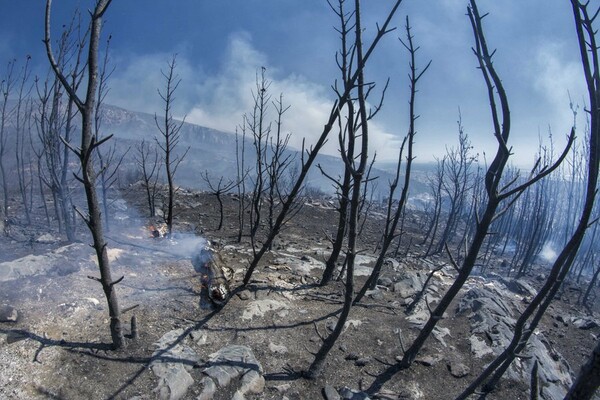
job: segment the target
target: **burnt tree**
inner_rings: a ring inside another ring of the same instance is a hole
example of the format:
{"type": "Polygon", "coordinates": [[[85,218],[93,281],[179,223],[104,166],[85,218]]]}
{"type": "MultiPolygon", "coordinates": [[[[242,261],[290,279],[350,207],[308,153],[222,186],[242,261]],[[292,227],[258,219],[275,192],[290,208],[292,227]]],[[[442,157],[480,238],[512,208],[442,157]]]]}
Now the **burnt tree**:
{"type": "Polygon", "coordinates": [[[96,188],[96,173],[92,159],[95,149],[110,139],[110,135],[97,142],[93,132],[93,120],[98,82],[98,59],[99,43],[103,22],[103,17],[112,0],[96,0],[94,8],[90,12],[88,50],[86,62],[87,71],[86,84],[84,90],[85,96],[81,98],[55,59],[51,44],[51,10],[52,0],[47,0],[45,15],[45,32],[44,41],[49,62],[56,76],[79,111],[82,123],[80,148],[70,147],[79,159],[82,174],[76,178],[83,184],[85,190],[88,210],[87,215],[81,214],[92,235],[94,248],[99,266],[100,278],[93,278],[101,284],[107,300],[110,318],[110,328],[113,348],[118,349],[124,346],[124,337],[122,329],[121,314],[115,285],[123,279],[113,280],[110,267],[107,250],[107,244],[105,240],[100,205],[96,188]]]}
{"type": "Polygon", "coordinates": [[[476,230],[461,265],[453,263],[458,275],[453,283],[432,311],[429,318],[417,337],[405,352],[400,363],[400,368],[408,368],[412,363],[439,321],[469,277],[474,267],[483,244],[488,235],[491,224],[500,215],[529,187],[549,174],[558,167],[568,152],[574,137],[573,132],[569,137],[568,144],[564,152],[553,165],[540,167],[537,161],[529,177],[524,183],[516,185],[514,180],[502,186],[502,176],[511,153],[508,144],[511,125],[509,103],[503,84],[492,62],[493,52],[489,51],[482,25],[482,18],[479,13],[475,0],[471,0],[467,10],[475,38],[475,46],[473,50],[487,88],[494,130],[494,135],[498,144],[496,155],[488,168],[484,178],[487,200],[483,212],[477,222],[476,230]],[[508,203],[499,209],[503,201],[508,203]]]}
{"type": "Polygon", "coordinates": [[[185,117],[180,121],[176,121],[173,117],[173,103],[175,99],[174,95],[181,81],[180,77],[175,73],[176,63],[176,54],[172,58],[168,63],[167,72],[161,71],[166,83],[166,87],[163,93],[159,88],[157,91],[164,104],[164,115],[161,122],[155,113],[155,123],[161,135],[161,140],[155,138],[156,143],[164,155],[163,160],[168,188],[166,211],[164,218],[167,225],[169,237],[172,231],[174,208],[174,198],[177,190],[175,186],[174,177],[178,167],[185,157],[189,150],[189,146],[182,154],[177,155],[175,151],[180,141],[180,131],[185,121],[185,117]]]}
{"type": "Polygon", "coordinates": [[[291,137],[291,133],[283,133],[283,116],[290,106],[285,106],[283,100],[283,94],[280,94],[279,98],[272,102],[276,112],[275,131],[268,141],[268,148],[269,156],[266,164],[267,186],[266,196],[267,204],[267,217],[269,230],[273,230],[276,207],[285,200],[288,192],[287,183],[284,175],[289,171],[293,174],[291,167],[295,157],[287,151],[288,144],[291,137]]]}
{"type": "MultiPolygon", "coordinates": [[[[348,165],[344,164],[344,174],[342,180],[331,177],[322,169],[321,165],[317,165],[323,175],[329,178],[335,186],[338,199],[338,203],[337,207],[338,217],[337,227],[335,237],[331,238],[332,246],[332,250],[325,264],[325,268],[320,283],[321,286],[328,284],[333,277],[337,261],[342,250],[347,231],[348,219],[348,208],[350,199],[351,181],[352,177],[351,170],[348,165]]],[[[340,20],[340,28],[336,29],[340,35],[341,47],[337,57],[338,67],[344,81],[348,80],[351,72],[349,68],[351,45],[348,40],[352,26],[349,20],[349,16],[344,14],[343,8],[344,2],[340,1],[337,10],[330,2],[329,5],[340,20]]],[[[344,127],[341,126],[341,117],[338,121],[340,134],[343,134],[342,129],[349,131],[354,129],[353,127],[355,120],[354,104],[350,101],[347,106],[347,118],[344,127]]],[[[347,158],[354,158],[354,141],[350,141],[346,150],[347,158]]]]}
{"type": "Polygon", "coordinates": [[[135,161],[142,174],[142,185],[145,191],[150,217],[155,217],[156,209],[156,199],[158,191],[158,182],[160,175],[160,170],[162,166],[162,160],[159,156],[158,150],[156,147],[152,147],[143,139],[136,147],[136,152],[134,156],[135,161]]]}
{"type": "MultiPolygon", "coordinates": [[[[347,93],[355,98],[356,110],[351,105],[354,100],[348,101],[348,119],[355,122],[346,130],[340,129],[339,139],[340,151],[345,167],[350,170],[352,181],[352,187],[349,204],[348,235],[348,241],[346,254],[346,276],[344,292],[344,303],[340,315],[332,332],[323,342],[305,376],[312,379],[317,378],[321,373],[327,356],[341,334],[350,312],[354,294],[354,265],[357,252],[357,241],[359,226],[358,215],[362,197],[363,181],[367,170],[368,154],[368,115],[365,92],[369,91],[373,88],[373,84],[365,84],[363,64],[364,66],[360,6],[359,0],[355,0],[354,10],[351,14],[354,24],[355,37],[354,42],[354,53],[351,65],[355,65],[359,70],[356,83],[348,80],[348,75],[344,76],[343,83],[347,93]],[[353,149],[354,156],[349,156],[348,149],[353,149]],[[356,112],[356,116],[352,113],[356,112]]],[[[343,2],[339,0],[339,14],[344,18],[348,18],[343,9],[343,2]]]]}
{"type": "Polygon", "coordinates": [[[434,174],[428,176],[428,184],[430,192],[433,198],[433,205],[428,214],[428,222],[426,232],[420,245],[425,245],[428,241],[429,243],[423,256],[426,257],[430,254],[432,248],[435,242],[435,238],[439,227],[439,222],[442,210],[442,185],[444,177],[446,157],[436,160],[436,170],[434,174]]]}
{"type": "Polygon", "coordinates": [[[271,82],[266,79],[266,67],[261,67],[260,73],[256,74],[255,88],[252,92],[254,102],[252,110],[250,113],[244,115],[241,129],[243,133],[248,132],[251,136],[254,149],[255,162],[254,169],[252,176],[253,182],[253,189],[251,194],[250,209],[250,237],[253,253],[256,254],[257,244],[257,234],[262,224],[262,215],[265,195],[268,190],[268,145],[271,138],[271,123],[267,121],[268,117],[268,111],[271,100],[271,96],[269,92],[271,82]]]}
{"type": "Polygon", "coordinates": [[[600,340],[592,352],[588,360],[581,370],[575,381],[566,396],[564,400],[591,400],[599,387],[600,387],[600,340]]]}
{"type": "Polygon", "coordinates": [[[0,170],[2,190],[3,192],[3,202],[2,206],[3,212],[3,218],[8,218],[9,203],[7,174],[5,163],[5,159],[7,151],[8,141],[8,123],[14,110],[9,105],[9,98],[17,82],[17,79],[14,71],[16,60],[11,60],[7,65],[5,76],[0,83],[0,94],[2,98],[2,104],[0,107],[0,170]]]}
{"type": "Polygon", "coordinates": [[[245,165],[245,146],[246,138],[245,125],[242,125],[241,129],[242,133],[242,139],[239,138],[239,131],[236,127],[236,133],[235,137],[236,145],[236,167],[237,179],[239,183],[237,186],[238,204],[238,225],[237,242],[240,243],[243,235],[245,220],[245,213],[247,208],[246,203],[246,182],[245,178],[249,171],[245,165]]]}
{"type": "MultiPolygon", "coordinates": [[[[36,79],[36,88],[39,101],[36,125],[42,148],[36,151],[38,160],[43,160],[45,169],[37,168],[40,179],[50,190],[54,200],[55,213],[60,232],[64,232],[69,241],[74,241],[76,237],[76,215],[73,208],[71,191],[70,168],[70,149],[74,127],[74,120],[79,112],[74,100],[70,95],[64,96],[65,90],[56,74],[51,72],[43,83],[36,79]]],[[[58,40],[58,50],[56,56],[56,63],[58,68],[66,78],[73,91],[77,93],[85,75],[86,66],[84,60],[85,45],[90,33],[89,28],[83,31],[80,12],[76,12],[58,40]]]]}
{"type": "Polygon", "coordinates": [[[201,177],[204,182],[208,185],[209,189],[211,195],[215,196],[219,205],[219,222],[217,230],[221,230],[223,225],[224,214],[223,207],[222,195],[227,193],[240,183],[233,180],[229,180],[225,181],[223,176],[220,177],[216,183],[211,178],[207,169],[204,173],[201,173],[201,177]]]}
{"type": "Polygon", "coordinates": [[[477,160],[476,156],[469,154],[472,147],[467,135],[462,124],[462,118],[459,111],[459,117],[457,122],[459,134],[459,146],[446,149],[444,180],[442,182],[442,189],[447,200],[447,204],[448,212],[445,221],[444,227],[434,252],[439,254],[443,250],[450,238],[454,236],[463,214],[467,196],[470,192],[472,188],[472,166],[477,160]]]}
{"type": "MultiPolygon", "coordinates": [[[[114,144],[107,149],[99,146],[96,150],[96,160],[98,164],[99,177],[101,193],[104,222],[106,231],[109,232],[110,228],[109,197],[109,192],[114,185],[118,177],[117,173],[124,159],[130,148],[118,154],[117,149],[117,145],[114,144]]],[[[99,84],[97,94],[96,107],[94,113],[94,133],[97,141],[101,140],[101,133],[103,105],[105,98],[109,91],[108,84],[108,80],[114,70],[114,67],[109,70],[108,65],[109,60],[108,51],[111,38],[109,37],[106,45],[105,52],[99,76],[99,84]]]]}
{"type": "Polygon", "coordinates": [[[415,110],[416,101],[417,85],[419,80],[431,65],[431,60],[420,72],[416,65],[416,54],[420,47],[414,45],[408,16],[406,18],[406,42],[400,40],[408,52],[410,57],[409,66],[410,69],[409,76],[410,97],[409,102],[409,126],[407,135],[403,142],[399,153],[395,176],[389,187],[388,203],[381,248],[379,255],[374,266],[371,274],[355,298],[354,303],[358,303],[362,298],[368,289],[374,289],[376,285],[389,248],[392,243],[398,236],[397,231],[399,221],[404,212],[408,194],[413,157],[413,146],[416,133],[415,123],[418,117],[415,110]],[[398,203],[394,202],[394,197],[399,181],[402,162],[403,152],[405,144],[407,144],[406,164],[404,172],[404,180],[402,189],[398,203]]]}
{"type": "MultiPolygon", "coordinates": [[[[571,236],[553,264],[544,284],[519,317],[514,327],[514,335],[506,349],[494,360],[486,368],[458,398],[465,399],[481,385],[484,393],[492,391],[515,358],[520,355],[561,286],[572,266],[591,221],[596,197],[600,162],[600,66],[596,36],[593,24],[600,9],[589,11],[589,2],[583,3],[577,0],[571,0],[572,10],[574,18],[584,75],[588,91],[590,124],[589,128],[587,177],[585,195],[580,217],[571,236]]],[[[572,398],[590,398],[600,383],[600,379],[593,379],[587,382],[580,382],[581,397],[574,397],[579,389],[572,391],[572,398]],[[585,397],[582,393],[588,393],[589,397],[585,397]]],[[[597,371],[598,358],[592,359],[591,371],[597,371]]]]}
{"type": "Polygon", "coordinates": [[[388,27],[402,0],[396,0],[382,25],[377,27],[377,31],[373,40],[366,50],[361,64],[356,66],[356,70],[352,75],[344,88],[337,90],[337,99],[331,110],[327,121],[316,143],[309,149],[302,149],[301,165],[299,171],[298,176],[285,200],[282,204],[278,215],[261,248],[255,255],[244,277],[243,281],[244,285],[248,284],[255,269],[265,253],[269,250],[273,241],[288,218],[288,213],[293,210],[293,205],[303,186],[306,177],[315,159],[328,138],[330,133],[340,116],[341,111],[347,104],[350,100],[350,92],[356,85],[358,78],[381,39],[390,31],[388,27]]]}
{"type": "MultiPolygon", "coordinates": [[[[17,103],[15,109],[15,151],[18,186],[26,222],[28,224],[32,223],[30,214],[31,206],[30,202],[31,200],[30,190],[32,186],[31,170],[32,162],[31,163],[30,146],[25,146],[28,139],[31,139],[30,129],[33,118],[33,107],[29,97],[32,87],[29,81],[30,76],[29,63],[31,57],[27,56],[25,64],[21,70],[19,80],[19,85],[17,91],[17,103]]],[[[30,145],[31,141],[27,142],[30,145]]]]}

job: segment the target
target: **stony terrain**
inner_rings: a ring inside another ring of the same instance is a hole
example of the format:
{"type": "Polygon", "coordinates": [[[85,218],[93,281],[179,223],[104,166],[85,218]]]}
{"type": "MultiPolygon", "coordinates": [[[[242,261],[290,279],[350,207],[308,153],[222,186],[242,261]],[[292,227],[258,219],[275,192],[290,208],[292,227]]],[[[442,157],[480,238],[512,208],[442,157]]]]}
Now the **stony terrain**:
{"type": "MultiPolygon", "coordinates": [[[[246,240],[236,244],[236,198],[227,195],[225,227],[217,232],[218,214],[214,196],[182,191],[178,198],[177,235],[172,239],[152,238],[146,228],[152,222],[144,217],[143,195],[134,187],[124,192],[108,236],[114,277],[125,276],[118,288],[122,309],[135,307],[123,315],[129,338],[131,316],[136,315],[139,336],[121,351],[110,351],[106,305],[99,284],[87,277],[98,275],[91,248],[85,243],[66,244],[40,221],[27,228],[13,221],[8,227],[9,236],[0,238],[0,318],[0,398],[5,399],[348,399],[453,399],[511,338],[511,324],[540,284],[539,275],[515,282],[506,280],[499,265],[484,276],[472,276],[412,368],[400,372],[395,369],[395,361],[402,354],[401,343],[409,344],[428,315],[427,304],[435,304],[456,274],[443,258],[418,258],[418,246],[388,262],[378,288],[353,309],[344,332],[328,358],[323,376],[313,382],[302,378],[322,340],[334,326],[344,296],[341,281],[322,288],[317,286],[329,245],[327,237],[335,227],[335,211],[328,200],[309,200],[281,236],[246,287],[239,286],[252,252],[246,240]],[[211,241],[221,254],[225,265],[234,272],[231,298],[221,310],[200,301],[201,283],[190,262],[190,248],[196,245],[200,236],[211,241]],[[431,270],[444,264],[427,285],[427,296],[406,312],[431,270]]],[[[538,359],[543,399],[560,399],[600,335],[597,316],[576,305],[577,289],[568,285],[534,336],[526,357],[515,362],[501,388],[489,399],[529,399],[529,374],[534,360],[538,359]]],[[[364,229],[357,281],[360,286],[372,263],[382,217],[374,212],[364,229]]],[[[416,214],[409,218],[408,234],[418,235],[416,214]]]]}

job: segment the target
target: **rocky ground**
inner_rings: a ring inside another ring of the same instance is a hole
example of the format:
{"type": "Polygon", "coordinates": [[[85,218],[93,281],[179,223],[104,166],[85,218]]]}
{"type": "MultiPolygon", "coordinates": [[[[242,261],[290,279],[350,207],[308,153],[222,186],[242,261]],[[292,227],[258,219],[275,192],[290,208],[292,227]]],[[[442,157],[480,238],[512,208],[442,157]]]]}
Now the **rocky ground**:
{"type": "MultiPolygon", "coordinates": [[[[252,252],[246,240],[236,244],[236,200],[232,195],[225,198],[226,215],[224,229],[217,231],[218,213],[214,196],[182,191],[178,198],[177,236],[171,239],[149,237],[142,193],[135,186],[124,192],[108,235],[113,277],[125,276],[118,289],[122,309],[136,307],[124,314],[128,347],[117,352],[109,349],[108,315],[100,285],[89,277],[98,275],[92,250],[86,243],[66,244],[40,221],[27,228],[14,221],[7,226],[9,235],[0,240],[0,399],[333,399],[453,399],[510,340],[513,322],[541,283],[535,276],[517,282],[505,280],[498,267],[484,276],[472,276],[411,369],[397,372],[394,366],[403,344],[409,344],[428,315],[427,304],[435,304],[456,274],[443,258],[418,258],[418,246],[388,262],[377,290],[371,292],[351,313],[342,336],[330,354],[322,377],[313,381],[302,378],[322,340],[333,328],[343,300],[343,285],[338,281],[326,287],[317,286],[328,250],[327,236],[335,229],[335,210],[327,200],[308,201],[284,232],[246,287],[239,286],[252,252]],[[221,310],[200,302],[201,283],[190,262],[190,249],[197,245],[199,235],[211,241],[234,274],[231,282],[232,296],[221,310]],[[443,265],[428,284],[426,299],[406,312],[431,270],[443,265]],[[131,338],[130,318],[137,318],[138,338],[131,338]]],[[[529,399],[529,373],[535,359],[539,361],[542,398],[559,400],[600,336],[599,318],[576,305],[577,289],[569,285],[547,314],[527,350],[528,357],[517,360],[499,390],[488,399],[529,399]]],[[[381,215],[372,214],[364,229],[363,252],[359,258],[357,285],[361,285],[374,260],[373,249],[381,228],[381,215]]],[[[409,235],[417,235],[418,213],[409,217],[409,235]]]]}

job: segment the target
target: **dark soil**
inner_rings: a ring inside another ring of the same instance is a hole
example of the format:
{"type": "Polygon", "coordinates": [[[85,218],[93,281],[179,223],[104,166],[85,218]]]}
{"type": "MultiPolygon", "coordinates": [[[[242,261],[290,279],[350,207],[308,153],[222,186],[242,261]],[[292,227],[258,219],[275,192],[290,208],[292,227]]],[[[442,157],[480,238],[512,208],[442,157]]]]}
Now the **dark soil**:
{"type": "MultiPolygon", "coordinates": [[[[128,208],[128,218],[113,221],[108,237],[114,277],[125,276],[118,289],[122,309],[138,306],[123,316],[123,322],[129,335],[129,319],[135,314],[139,327],[138,340],[127,339],[127,348],[117,351],[111,351],[105,300],[98,283],[87,277],[97,275],[92,251],[83,235],[69,259],[77,268],[55,268],[45,272],[0,283],[0,304],[10,304],[20,312],[19,321],[0,323],[0,399],[156,399],[157,378],[149,368],[156,342],[166,333],[175,329],[183,329],[182,341],[187,341],[202,358],[191,373],[196,381],[184,399],[195,399],[202,389],[198,384],[203,365],[210,354],[229,344],[242,344],[250,347],[263,367],[267,386],[259,399],[319,399],[326,385],[363,390],[373,394],[380,388],[396,393],[419,393],[422,399],[452,399],[466,387],[491,358],[478,359],[471,356],[469,342],[470,331],[468,317],[454,314],[455,304],[440,325],[450,331],[445,345],[430,337],[420,356],[441,355],[442,359],[430,367],[417,362],[409,370],[397,371],[394,363],[402,353],[398,333],[408,345],[418,332],[405,321],[404,302],[393,291],[384,291],[382,298],[374,299],[368,296],[352,310],[349,325],[328,357],[323,375],[314,381],[302,378],[321,342],[335,321],[343,300],[343,286],[341,282],[318,288],[321,269],[296,268],[312,259],[323,262],[329,245],[328,238],[336,229],[336,214],[332,202],[325,200],[309,200],[282,233],[245,289],[240,284],[251,257],[251,248],[247,237],[236,243],[238,198],[225,195],[225,223],[222,230],[215,230],[219,218],[216,199],[211,195],[181,191],[178,196],[175,232],[201,236],[215,243],[228,267],[235,272],[231,287],[234,294],[221,310],[204,309],[199,302],[201,286],[189,259],[177,253],[177,237],[173,240],[151,238],[146,226],[156,221],[147,220],[143,194],[136,185],[122,192],[128,208]],[[272,300],[273,309],[248,319],[249,304],[256,300],[272,300]],[[470,368],[470,375],[455,379],[448,370],[448,360],[458,359],[470,368]],[[186,334],[199,330],[207,336],[202,343],[186,334]],[[356,366],[355,357],[366,358],[366,366],[356,366]],[[286,352],[273,350],[284,345],[286,352]],[[292,257],[298,265],[286,262],[292,257]]],[[[585,330],[558,321],[557,316],[581,315],[587,313],[576,302],[579,292],[567,289],[550,309],[540,329],[547,336],[557,352],[567,359],[573,371],[578,371],[598,339],[600,328],[585,330]]],[[[9,261],[31,254],[44,255],[67,244],[61,241],[43,244],[35,240],[46,232],[58,236],[39,219],[31,227],[14,220],[9,227],[12,235],[0,237],[0,262],[9,261]]],[[[382,228],[382,215],[372,214],[365,225],[361,246],[366,255],[372,254],[382,228]]],[[[529,399],[528,382],[504,381],[499,391],[489,395],[488,399],[529,399]]],[[[418,238],[420,228],[414,222],[419,214],[408,217],[406,244],[411,236],[418,238]]],[[[383,274],[394,277],[395,271],[388,269],[383,274]]],[[[402,262],[404,250],[402,246],[398,259],[402,262]]],[[[357,287],[366,279],[359,275],[357,287]]]]}

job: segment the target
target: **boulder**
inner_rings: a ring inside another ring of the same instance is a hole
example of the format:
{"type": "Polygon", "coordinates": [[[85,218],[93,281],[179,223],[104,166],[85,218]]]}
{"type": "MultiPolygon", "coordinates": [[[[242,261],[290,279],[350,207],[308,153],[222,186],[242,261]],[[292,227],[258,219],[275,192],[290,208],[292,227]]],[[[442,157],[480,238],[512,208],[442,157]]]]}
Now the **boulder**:
{"type": "Polygon", "coordinates": [[[501,279],[501,282],[512,292],[520,295],[533,297],[537,295],[537,290],[531,286],[528,282],[522,279],[509,280],[505,279],[501,279]]]}
{"type": "Polygon", "coordinates": [[[325,400],[341,400],[340,396],[333,386],[328,385],[324,387],[323,392],[323,393],[325,400]]]}
{"type": "Polygon", "coordinates": [[[36,239],[34,240],[38,243],[43,244],[52,244],[60,242],[61,239],[49,233],[47,233],[40,236],[36,239]]]}
{"type": "Polygon", "coordinates": [[[355,362],[355,365],[361,367],[365,366],[370,363],[371,360],[370,357],[360,357],[362,358],[358,358],[355,362]]]}
{"type": "Polygon", "coordinates": [[[476,335],[472,335],[469,339],[472,354],[477,358],[481,358],[489,354],[493,354],[493,349],[487,344],[485,340],[476,335]]]}
{"type": "Polygon", "coordinates": [[[236,295],[240,298],[240,300],[246,301],[244,300],[249,300],[251,297],[251,292],[248,290],[244,290],[240,292],[236,295]]]}
{"type": "Polygon", "coordinates": [[[217,388],[216,384],[214,382],[211,378],[207,377],[203,377],[200,382],[200,383],[202,387],[203,388],[201,393],[197,398],[197,400],[212,400],[216,392],[217,388]]]}
{"type": "Polygon", "coordinates": [[[0,281],[9,281],[29,276],[42,275],[52,273],[59,275],[64,275],[74,272],[84,266],[80,260],[87,256],[92,257],[92,249],[87,245],[80,243],[76,243],[61,247],[49,253],[42,255],[28,255],[21,258],[10,261],[0,263],[0,281]]]}
{"type": "Polygon", "coordinates": [[[450,370],[450,374],[456,378],[461,378],[467,376],[470,372],[470,368],[463,363],[459,361],[454,360],[449,362],[448,363],[447,365],[449,372],[450,370]]]}
{"type": "Polygon", "coordinates": [[[199,357],[194,350],[183,343],[184,329],[177,329],[167,333],[156,343],[157,349],[153,354],[153,359],[149,366],[154,374],[159,378],[157,387],[153,390],[160,400],[179,400],[186,396],[189,388],[195,382],[189,372],[199,361],[199,357]]]}
{"type": "Polygon", "coordinates": [[[407,298],[412,296],[421,291],[426,278],[421,274],[417,272],[411,271],[406,271],[403,276],[398,282],[394,284],[393,288],[394,292],[398,293],[401,298],[407,298]]]}
{"type": "Polygon", "coordinates": [[[247,304],[245,309],[242,314],[241,318],[247,320],[251,320],[256,317],[263,317],[267,312],[272,311],[276,311],[289,309],[289,303],[273,299],[265,299],[263,300],[256,300],[252,301],[247,304]]]}
{"type": "Polygon", "coordinates": [[[381,301],[384,300],[384,295],[382,291],[380,290],[367,290],[365,294],[372,299],[377,301],[381,301]]]}
{"type": "Polygon", "coordinates": [[[393,280],[388,277],[380,277],[377,282],[377,285],[390,288],[393,286],[393,280]]]}
{"type": "MultiPolygon", "coordinates": [[[[518,310],[521,306],[521,300],[523,295],[507,289],[502,283],[496,280],[473,282],[466,286],[467,290],[459,302],[457,313],[466,313],[470,319],[471,329],[470,345],[472,353],[478,357],[497,355],[503,351],[513,338],[513,332],[516,321],[515,316],[520,314],[518,310]]],[[[571,377],[573,373],[565,360],[553,347],[541,332],[536,332],[529,340],[524,357],[516,358],[507,371],[506,378],[521,381],[529,381],[532,365],[537,359],[539,367],[538,373],[541,382],[544,382],[543,397],[548,400],[558,400],[563,398],[572,381],[571,377]]],[[[525,289],[525,296],[529,296],[530,292],[525,289]]]]}
{"type": "Polygon", "coordinates": [[[198,398],[209,399],[221,388],[230,393],[234,393],[232,399],[236,399],[243,400],[247,394],[259,394],[263,392],[265,384],[262,365],[255,357],[250,348],[240,345],[232,345],[223,348],[209,356],[208,366],[202,373],[204,377],[201,382],[203,383],[203,390],[198,398]],[[233,384],[239,382],[239,388],[228,388],[233,384]]]}
{"type": "Polygon", "coordinates": [[[17,322],[20,316],[18,311],[13,307],[9,305],[3,304],[5,305],[0,305],[0,322],[17,322]]]}
{"type": "Polygon", "coordinates": [[[513,317],[513,306],[507,302],[510,297],[507,292],[501,293],[499,287],[493,286],[471,287],[460,300],[457,310],[457,315],[469,311],[471,323],[471,332],[474,334],[486,335],[491,342],[491,347],[499,351],[504,348],[509,344],[512,337],[512,328],[516,321],[513,317]]]}
{"type": "Polygon", "coordinates": [[[441,359],[441,355],[424,355],[426,356],[418,357],[415,359],[415,363],[420,364],[424,366],[429,367],[436,365],[441,359]]]}
{"type": "Polygon", "coordinates": [[[587,330],[592,329],[599,326],[598,325],[598,324],[594,319],[590,318],[573,318],[572,321],[573,325],[579,329],[583,330],[587,330]]]}
{"type": "Polygon", "coordinates": [[[349,387],[343,387],[340,391],[341,398],[344,400],[368,400],[370,399],[366,393],[348,388],[349,387]]]}
{"type": "Polygon", "coordinates": [[[288,350],[286,346],[282,345],[277,345],[273,343],[269,342],[269,350],[274,353],[279,354],[284,354],[288,352],[288,350]]]}
{"type": "Polygon", "coordinates": [[[380,400],[420,400],[425,398],[423,393],[419,386],[417,382],[405,382],[401,388],[399,388],[398,392],[390,391],[392,390],[383,389],[378,392],[374,394],[374,398],[380,400]]]}

